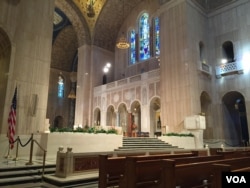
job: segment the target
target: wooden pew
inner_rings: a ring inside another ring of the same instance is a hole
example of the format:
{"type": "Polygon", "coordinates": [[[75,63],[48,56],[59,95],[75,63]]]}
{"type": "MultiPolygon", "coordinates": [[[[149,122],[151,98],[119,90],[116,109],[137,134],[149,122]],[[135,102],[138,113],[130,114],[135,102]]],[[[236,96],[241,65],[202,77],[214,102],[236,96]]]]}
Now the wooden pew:
{"type": "Polygon", "coordinates": [[[214,188],[219,187],[221,187],[222,183],[222,173],[225,172],[250,172],[250,166],[245,167],[236,169],[235,167],[234,170],[233,170],[231,165],[227,164],[213,164],[213,177],[214,175],[213,182],[213,186],[214,188]]]}
{"type": "MultiPolygon", "coordinates": [[[[123,177],[121,178],[119,187],[124,187],[128,188],[133,187],[163,187],[163,179],[162,181],[161,176],[163,169],[163,163],[162,159],[150,160],[142,160],[142,157],[127,157],[126,160],[126,169],[123,177]]],[[[224,156],[215,155],[213,156],[200,156],[190,157],[172,158],[175,162],[175,164],[198,163],[196,162],[213,161],[222,160],[224,156]]]]}
{"type": "Polygon", "coordinates": [[[218,181],[221,177],[215,177],[220,175],[219,174],[214,172],[215,166],[213,165],[217,164],[221,164],[225,166],[222,167],[227,170],[228,167],[225,165],[230,165],[231,170],[235,170],[243,168],[250,167],[250,157],[243,157],[241,158],[236,158],[220,160],[204,162],[196,163],[182,164],[176,165],[176,164],[175,160],[171,159],[172,160],[167,159],[167,160],[164,159],[163,165],[162,176],[161,176],[163,184],[162,187],[169,188],[175,188],[176,186],[187,187],[201,187],[205,186],[210,187],[215,187],[219,185],[218,181]],[[208,183],[207,185],[202,185],[202,183],[205,179],[208,183]],[[215,183],[216,181],[217,179],[217,183],[215,183]]]}
{"type": "MultiPolygon", "coordinates": [[[[125,166],[126,158],[131,157],[133,156],[123,157],[110,157],[107,155],[99,155],[99,188],[105,188],[111,186],[119,185],[120,177],[124,175],[125,170],[125,166]]],[[[193,152],[176,154],[169,154],[157,155],[137,156],[136,159],[137,161],[141,160],[145,161],[150,160],[157,160],[166,159],[177,158],[190,157],[197,156],[199,152],[194,151],[193,152]]]]}
{"type": "Polygon", "coordinates": [[[243,151],[239,150],[231,151],[219,151],[219,150],[215,153],[218,155],[223,155],[225,159],[233,158],[244,157],[250,156],[250,152],[249,150],[243,151]]]}

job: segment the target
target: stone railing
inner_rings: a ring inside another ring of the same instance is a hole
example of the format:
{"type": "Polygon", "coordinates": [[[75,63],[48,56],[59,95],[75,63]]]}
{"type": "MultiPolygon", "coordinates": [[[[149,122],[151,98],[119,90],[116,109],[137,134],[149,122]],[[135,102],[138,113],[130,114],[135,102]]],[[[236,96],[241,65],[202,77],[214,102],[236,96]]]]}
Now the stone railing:
{"type": "Polygon", "coordinates": [[[243,73],[243,69],[242,65],[238,62],[232,62],[230,63],[222,64],[218,66],[215,67],[216,71],[216,77],[219,78],[220,78],[225,75],[229,74],[234,73],[234,72],[238,74],[242,74],[243,73]]]}
{"type": "Polygon", "coordinates": [[[94,93],[103,93],[105,91],[111,90],[119,88],[123,88],[125,84],[128,87],[132,85],[136,82],[141,82],[139,81],[146,80],[155,79],[155,78],[159,79],[160,75],[160,69],[156,69],[148,72],[133,76],[120,80],[109,83],[105,85],[98,86],[94,88],[94,93]]]}

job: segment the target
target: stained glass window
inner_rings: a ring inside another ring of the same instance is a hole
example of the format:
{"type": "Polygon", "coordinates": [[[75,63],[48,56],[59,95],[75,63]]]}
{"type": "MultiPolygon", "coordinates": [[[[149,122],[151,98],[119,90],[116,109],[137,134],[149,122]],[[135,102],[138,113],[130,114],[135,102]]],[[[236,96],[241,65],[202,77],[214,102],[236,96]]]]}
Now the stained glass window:
{"type": "Polygon", "coordinates": [[[62,76],[60,75],[58,78],[58,96],[59,98],[63,98],[64,96],[64,80],[62,76]]]}
{"type": "Polygon", "coordinates": [[[136,34],[134,29],[130,31],[130,63],[131,65],[135,64],[136,60],[136,34]]]}
{"type": "Polygon", "coordinates": [[[154,36],[155,36],[154,41],[155,45],[154,43],[155,47],[155,56],[159,56],[160,54],[160,29],[159,18],[157,17],[155,18],[154,19],[154,36]]]}
{"type": "Polygon", "coordinates": [[[145,13],[140,17],[139,28],[139,46],[140,60],[145,60],[149,58],[150,56],[150,34],[149,19],[149,15],[146,13],[145,13]]]}

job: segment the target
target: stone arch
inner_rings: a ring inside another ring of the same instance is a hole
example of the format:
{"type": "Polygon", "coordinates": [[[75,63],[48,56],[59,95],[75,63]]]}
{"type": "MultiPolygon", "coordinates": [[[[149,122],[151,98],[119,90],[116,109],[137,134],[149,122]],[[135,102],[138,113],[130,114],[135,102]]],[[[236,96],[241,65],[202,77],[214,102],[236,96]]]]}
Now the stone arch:
{"type": "Polygon", "coordinates": [[[106,122],[106,126],[115,126],[116,124],[116,118],[115,109],[113,105],[110,105],[107,109],[106,122]]]}
{"type": "Polygon", "coordinates": [[[54,122],[53,124],[54,128],[63,128],[63,122],[64,120],[62,116],[59,115],[55,117],[54,122]]]}
{"type": "Polygon", "coordinates": [[[150,102],[150,133],[151,136],[155,134],[161,134],[162,130],[161,119],[161,102],[159,97],[153,97],[150,102]]]}
{"type": "Polygon", "coordinates": [[[63,11],[68,18],[72,24],[77,35],[77,38],[79,47],[85,44],[91,44],[91,39],[87,23],[73,2],[69,1],[65,1],[57,0],[55,2],[55,6],[59,8],[62,12],[63,11]]]}
{"type": "MultiPolygon", "coordinates": [[[[5,104],[7,89],[8,81],[8,77],[10,65],[11,53],[11,42],[6,32],[0,27],[0,86],[1,84],[0,91],[0,104],[5,104]]],[[[1,133],[2,133],[6,132],[2,129],[7,129],[1,126],[5,123],[3,123],[4,110],[4,106],[3,105],[0,109],[0,117],[1,133]]],[[[14,89],[13,92],[14,94],[14,89]]]]}
{"type": "Polygon", "coordinates": [[[136,126],[137,127],[132,127],[132,129],[133,129],[140,132],[141,130],[141,105],[139,101],[138,100],[134,100],[136,101],[132,102],[130,110],[131,112],[132,118],[132,122],[130,122],[136,126]]]}
{"type": "Polygon", "coordinates": [[[210,120],[211,114],[211,97],[209,95],[206,91],[203,91],[200,96],[201,113],[201,115],[204,115],[205,117],[206,125],[206,129],[204,131],[204,138],[211,138],[213,133],[212,132],[212,127],[210,126],[211,124],[210,120]]]}
{"type": "Polygon", "coordinates": [[[99,126],[100,125],[101,117],[101,112],[100,108],[95,108],[94,113],[94,124],[95,126],[99,126]]]}
{"type": "Polygon", "coordinates": [[[127,107],[125,103],[120,103],[118,107],[118,126],[122,127],[122,129],[125,135],[126,135],[126,134],[128,130],[128,112],[127,107]]]}
{"type": "Polygon", "coordinates": [[[226,143],[227,145],[234,146],[244,146],[249,145],[249,131],[248,127],[245,102],[245,98],[244,97],[240,92],[236,91],[232,91],[227,93],[222,97],[222,102],[223,118],[224,122],[223,127],[226,143]]]}

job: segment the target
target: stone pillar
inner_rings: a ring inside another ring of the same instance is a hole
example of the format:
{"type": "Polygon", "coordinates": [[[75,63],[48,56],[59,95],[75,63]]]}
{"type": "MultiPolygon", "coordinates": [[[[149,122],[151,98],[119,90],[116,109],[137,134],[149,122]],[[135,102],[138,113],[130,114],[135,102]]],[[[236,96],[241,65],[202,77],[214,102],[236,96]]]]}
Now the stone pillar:
{"type": "Polygon", "coordinates": [[[78,60],[77,83],[76,96],[75,117],[75,124],[78,125],[82,125],[83,127],[86,125],[90,126],[89,123],[89,116],[90,102],[92,98],[90,98],[91,92],[91,76],[90,72],[91,56],[91,48],[87,45],[83,45],[85,46],[81,46],[78,50],[78,60]]]}
{"type": "Polygon", "coordinates": [[[117,111],[115,112],[116,116],[116,125],[114,126],[122,126],[120,125],[119,125],[120,119],[119,112],[117,111]]]}
{"type": "MultiPolygon", "coordinates": [[[[17,135],[24,134],[28,134],[36,132],[44,132],[45,127],[44,122],[46,118],[48,92],[49,84],[50,65],[51,59],[52,39],[54,11],[54,0],[44,0],[40,1],[27,0],[23,1],[18,1],[15,3],[11,3],[11,1],[0,1],[0,6],[1,8],[0,17],[1,28],[7,28],[8,36],[10,36],[11,46],[12,50],[11,54],[10,67],[8,74],[8,87],[7,95],[9,98],[5,106],[4,117],[7,120],[9,110],[12,96],[13,96],[15,86],[17,86],[17,122],[16,133],[17,135]],[[34,109],[32,113],[30,109],[34,109]],[[33,100],[35,96],[35,103],[33,100]]],[[[2,126],[2,133],[6,133],[7,126],[2,126]]]]}

